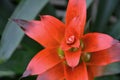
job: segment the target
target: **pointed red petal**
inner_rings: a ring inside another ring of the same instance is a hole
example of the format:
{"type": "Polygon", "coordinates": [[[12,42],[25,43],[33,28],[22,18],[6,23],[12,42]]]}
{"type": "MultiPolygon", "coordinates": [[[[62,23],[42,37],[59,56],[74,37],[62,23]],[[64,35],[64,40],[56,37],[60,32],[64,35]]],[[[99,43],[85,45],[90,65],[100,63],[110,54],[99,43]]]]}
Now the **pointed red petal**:
{"type": "Polygon", "coordinates": [[[65,27],[64,29],[64,24],[57,19],[51,16],[45,15],[46,16],[42,16],[40,21],[27,21],[19,19],[13,19],[14,23],[15,21],[20,27],[21,25],[21,27],[27,35],[39,43],[46,47],[51,47],[58,46],[61,41],[61,40],[62,39],[64,35],[64,31],[65,27]]]}
{"type": "Polygon", "coordinates": [[[37,78],[37,80],[60,80],[64,79],[64,71],[63,64],[61,63],[55,66],[49,70],[45,72],[44,73],[39,75],[37,78]]]}
{"type": "Polygon", "coordinates": [[[85,24],[85,19],[86,19],[86,0],[69,0],[69,2],[68,1],[67,12],[66,12],[66,23],[68,25],[71,21],[73,18],[79,16],[80,17],[79,19],[80,19],[78,23],[80,23],[81,25],[80,27],[84,27],[84,24],[85,24]],[[83,25],[82,25],[83,24],[83,25]]]}
{"type": "Polygon", "coordinates": [[[98,65],[96,66],[100,65],[101,66],[109,64],[115,62],[120,61],[120,43],[118,43],[114,45],[108,49],[102,50],[103,51],[99,51],[92,53],[91,54],[91,58],[89,62],[88,61],[88,65],[98,65]]]}
{"type": "Polygon", "coordinates": [[[81,54],[81,50],[79,49],[76,51],[71,52],[73,51],[65,51],[65,57],[68,65],[73,68],[79,64],[81,54]]]}
{"type": "Polygon", "coordinates": [[[36,55],[35,54],[35,58],[34,56],[33,58],[28,65],[26,70],[23,75],[23,77],[25,77],[29,75],[36,75],[41,74],[50,69],[53,68],[53,67],[61,62],[61,60],[58,55],[57,53],[57,49],[45,49],[43,50],[36,55]]]}
{"type": "Polygon", "coordinates": [[[67,66],[63,67],[65,68],[64,72],[65,70],[65,74],[66,80],[88,80],[88,76],[87,73],[88,75],[87,70],[85,63],[80,63],[77,67],[73,68],[67,66]]]}
{"type": "Polygon", "coordinates": [[[110,36],[106,34],[98,33],[89,33],[85,35],[84,36],[82,39],[84,44],[84,48],[83,51],[88,52],[93,52],[106,49],[111,47],[115,42],[117,40],[115,40],[110,36]]]}

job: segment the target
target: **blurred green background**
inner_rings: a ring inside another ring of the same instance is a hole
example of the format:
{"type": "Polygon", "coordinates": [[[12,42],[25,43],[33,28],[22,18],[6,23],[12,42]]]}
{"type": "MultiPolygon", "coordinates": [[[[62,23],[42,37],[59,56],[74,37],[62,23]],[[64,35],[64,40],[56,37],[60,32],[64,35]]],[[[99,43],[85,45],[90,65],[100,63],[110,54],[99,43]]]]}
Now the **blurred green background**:
{"type": "MultiPolygon", "coordinates": [[[[10,21],[9,19],[12,18],[16,18],[28,20],[37,19],[39,19],[39,15],[48,14],[48,15],[52,15],[58,18],[63,21],[64,21],[65,13],[66,12],[67,0],[0,0],[0,80],[18,80],[24,71],[30,59],[40,50],[44,48],[36,42],[26,36],[22,31],[15,23],[10,21]]],[[[87,22],[85,30],[85,32],[100,32],[108,34],[117,39],[120,40],[120,0],[87,0],[87,22]]],[[[104,76],[94,79],[96,80],[120,80],[120,63],[114,63],[104,67],[104,76]]],[[[20,80],[35,80],[36,76],[31,76],[33,77],[28,77],[20,80]]]]}

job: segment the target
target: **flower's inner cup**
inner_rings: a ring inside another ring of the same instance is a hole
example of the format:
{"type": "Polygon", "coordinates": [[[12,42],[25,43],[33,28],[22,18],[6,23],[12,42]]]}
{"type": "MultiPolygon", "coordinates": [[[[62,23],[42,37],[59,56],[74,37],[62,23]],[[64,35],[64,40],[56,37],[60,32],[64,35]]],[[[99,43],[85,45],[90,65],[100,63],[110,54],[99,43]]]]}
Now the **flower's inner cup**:
{"type": "Polygon", "coordinates": [[[67,44],[70,45],[74,44],[76,39],[75,40],[75,36],[73,35],[69,37],[68,37],[66,41],[67,44]]]}
{"type": "MultiPolygon", "coordinates": [[[[75,54],[73,53],[77,51],[80,52],[77,50],[81,50],[80,53],[81,51],[80,62],[82,61],[87,62],[89,62],[91,58],[91,53],[87,52],[83,52],[84,46],[84,42],[81,40],[80,39],[80,44],[79,48],[72,47],[67,51],[69,51],[73,54],[75,54]]],[[[66,41],[67,44],[69,45],[73,45],[75,42],[75,36],[70,36],[66,41]]],[[[65,57],[64,53],[65,54],[63,50],[60,48],[58,49],[58,53],[60,57],[60,58],[64,58],[65,57]]]]}

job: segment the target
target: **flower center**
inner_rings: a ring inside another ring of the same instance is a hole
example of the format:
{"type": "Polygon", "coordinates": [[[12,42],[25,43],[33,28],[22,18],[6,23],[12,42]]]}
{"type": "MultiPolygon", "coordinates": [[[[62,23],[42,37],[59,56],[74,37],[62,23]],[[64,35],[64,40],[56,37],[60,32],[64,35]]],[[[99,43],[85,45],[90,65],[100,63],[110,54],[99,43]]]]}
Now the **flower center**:
{"type": "Polygon", "coordinates": [[[84,48],[84,44],[82,40],[80,40],[80,45],[83,50],[84,48]]]}
{"type": "Polygon", "coordinates": [[[73,52],[74,52],[78,50],[78,48],[75,48],[73,47],[68,51],[73,52]]]}
{"type": "Polygon", "coordinates": [[[60,58],[63,58],[64,57],[64,53],[62,49],[60,48],[58,48],[58,54],[60,58]]]}
{"type": "Polygon", "coordinates": [[[89,62],[91,58],[91,53],[86,52],[82,54],[82,57],[85,62],[89,62]]]}
{"type": "Polygon", "coordinates": [[[75,41],[75,36],[73,35],[69,37],[66,41],[67,44],[70,45],[74,43],[75,41]]]}

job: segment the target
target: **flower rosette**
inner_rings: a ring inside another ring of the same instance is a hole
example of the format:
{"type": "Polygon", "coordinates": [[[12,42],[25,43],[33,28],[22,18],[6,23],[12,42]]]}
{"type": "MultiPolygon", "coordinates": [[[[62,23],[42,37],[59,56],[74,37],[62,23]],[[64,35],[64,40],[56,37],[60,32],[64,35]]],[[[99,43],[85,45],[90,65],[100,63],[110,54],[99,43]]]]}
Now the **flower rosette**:
{"type": "Polygon", "coordinates": [[[38,75],[37,80],[65,80],[63,79],[70,80],[92,80],[95,78],[94,77],[102,75],[102,71],[101,70],[102,66],[104,66],[114,62],[120,61],[120,53],[119,55],[120,44],[117,40],[106,34],[100,33],[97,32],[84,34],[84,29],[86,21],[86,10],[87,12],[86,5],[86,0],[69,0],[66,13],[65,24],[54,17],[53,16],[47,15],[40,16],[41,20],[34,20],[30,21],[19,19],[11,19],[15,22],[21,27],[25,34],[29,36],[31,38],[36,41],[43,46],[46,48],[36,54],[30,62],[27,67],[22,77],[25,77],[31,75],[38,75]]]}

